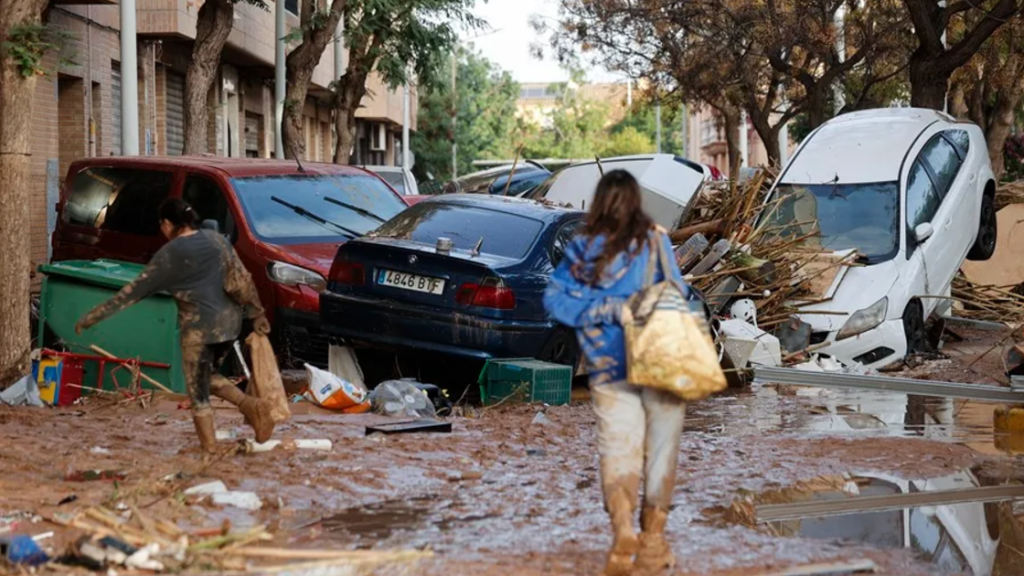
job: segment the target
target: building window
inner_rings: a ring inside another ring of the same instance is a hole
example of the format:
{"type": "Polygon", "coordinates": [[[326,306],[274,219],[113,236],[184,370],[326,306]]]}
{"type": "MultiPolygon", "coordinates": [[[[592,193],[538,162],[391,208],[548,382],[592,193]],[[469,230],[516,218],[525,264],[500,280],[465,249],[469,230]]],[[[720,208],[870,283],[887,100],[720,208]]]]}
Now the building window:
{"type": "Polygon", "coordinates": [[[285,6],[287,11],[295,15],[299,15],[299,7],[298,0],[285,0],[285,6]]]}

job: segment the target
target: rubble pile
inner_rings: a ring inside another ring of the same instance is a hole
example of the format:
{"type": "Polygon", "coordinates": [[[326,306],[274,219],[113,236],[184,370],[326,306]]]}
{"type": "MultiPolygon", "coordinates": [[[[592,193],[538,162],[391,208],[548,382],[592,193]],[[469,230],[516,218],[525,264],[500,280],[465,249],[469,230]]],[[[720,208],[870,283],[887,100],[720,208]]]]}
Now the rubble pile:
{"type": "MultiPolygon", "coordinates": [[[[817,231],[806,233],[771,226],[771,211],[777,209],[780,201],[764,202],[775,174],[763,171],[742,186],[732,182],[710,183],[703,189],[683,226],[670,234],[674,244],[677,263],[687,282],[701,293],[713,318],[720,321],[740,320],[752,325],[754,331],[733,324],[731,332],[741,328],[745,339],[763,340],[764,333],[779,331],[802,323],[794,318],[798,306],[826,301],[830,286],[842,267],[856,265],[854,251],[835,253],[815,249],[809,240],[817,236],[817,231]]],[[[764,351],[764,355],[775,358],[766,362],[775,365],[806,360],[809,343],[806,338],[802,343],[783,345],[779,352],[764,351]]],[[[803,323],[805,333],[809,336],[809,327],[803,323]]]]}
{"type": "Polygon", "coordinates": [[[952,297],[955,301],[956,315],[965,318],[997,322],[1005,322],[1012,319],[1024,318],[1024,284],[1020,285],[1001,286],[981,285],[971,281],[964,274],[960,273],[954,279],[952,285],[952,297]]]}

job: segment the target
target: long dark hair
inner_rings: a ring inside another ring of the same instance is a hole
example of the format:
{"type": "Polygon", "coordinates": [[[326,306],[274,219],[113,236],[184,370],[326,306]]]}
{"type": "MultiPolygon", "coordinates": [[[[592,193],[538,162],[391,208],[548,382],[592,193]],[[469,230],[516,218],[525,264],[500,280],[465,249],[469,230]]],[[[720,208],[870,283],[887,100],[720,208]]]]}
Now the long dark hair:
{"type": "Polygon", "coordinates": [[[579,277],[587,283],[594,284],[600,280],[606,268],[620,253],[627,252],[633,254],[642,249],[653,226],[653,222],[643,210],[640,187],[637,181],[629,172],[620,169],[607,172],[598,183],[586,221],[584,232],[591,240],[600,235],[605,235],[605,243],[601,253],[594,262],[593,267],[579,277]]]}
{"type": "Polygon", "coordinates": [[[185,229],[195,229],[198,221],[198,217],[194,209],[186,202],[178,198],[168,198],[161,203],[158,210],[158,215],[160,219],[169,221],[174,227],[175,233],[179,233],[185,229]]]}

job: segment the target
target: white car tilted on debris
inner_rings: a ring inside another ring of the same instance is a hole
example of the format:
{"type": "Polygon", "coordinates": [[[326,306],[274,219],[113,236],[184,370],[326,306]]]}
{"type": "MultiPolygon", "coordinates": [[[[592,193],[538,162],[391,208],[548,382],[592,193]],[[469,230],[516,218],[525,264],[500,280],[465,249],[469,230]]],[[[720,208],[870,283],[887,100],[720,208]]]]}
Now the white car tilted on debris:
{"type": "Polygon", "coordinates": [[[889,108],[844,114],[824,124],[807,137],[772,187],[765,216],[769,225],[782,227],[789,234],[821,233],[806,243],[831,251],[857,250],[859,265],[838,273],[827,293],[831,299],[802,307],[801,319],[812,326],[811,344],[828,344],[821,352],[844,362],[858,362],[869,367],[881,367],[925,346],[924,322],[949,293],[950,284],[965,258],[984,260],[992,255],[996,243],[995,182],[983,133],[974,124],[958,122],[942,112],[921,109],[889,108]]]}

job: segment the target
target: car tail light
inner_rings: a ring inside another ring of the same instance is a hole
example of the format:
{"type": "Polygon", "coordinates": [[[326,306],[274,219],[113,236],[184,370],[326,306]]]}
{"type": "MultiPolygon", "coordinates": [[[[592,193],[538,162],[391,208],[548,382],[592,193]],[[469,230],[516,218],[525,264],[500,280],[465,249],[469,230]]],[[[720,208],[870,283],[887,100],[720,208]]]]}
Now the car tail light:
{"type": "Polygon", "coordinates": [[[330,275],[333,282],[346,285],[361,285],[365,284],[365,269],[363,264],[351,262],[347,259],[338,257],[333,264],[330,275]]]}
{"type": "Polygon", "coordinates": [[[495,278],[487,278],[481,283],[465,283],[460,286],[456,294],[456,300],[460,305],[505,310],[515,309],[516,304],[515,293],[511,288],[507,287],[501,279],[495,278]]]}

